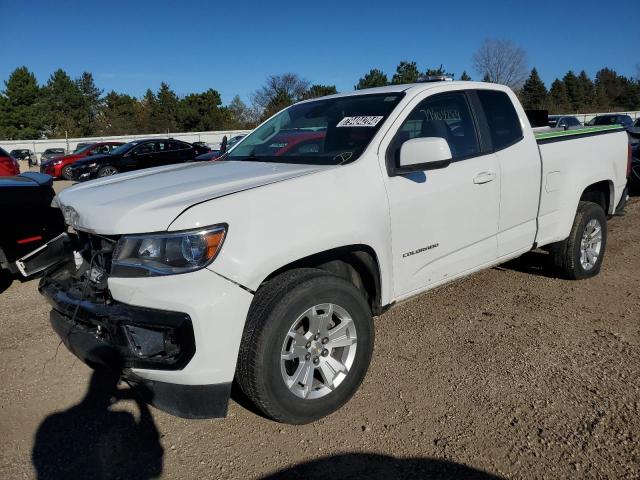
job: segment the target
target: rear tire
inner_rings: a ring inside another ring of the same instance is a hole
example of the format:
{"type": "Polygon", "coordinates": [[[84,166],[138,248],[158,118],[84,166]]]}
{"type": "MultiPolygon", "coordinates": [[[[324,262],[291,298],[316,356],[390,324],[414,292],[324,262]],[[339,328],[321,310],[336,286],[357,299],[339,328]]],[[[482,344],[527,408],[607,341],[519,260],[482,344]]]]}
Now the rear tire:
{"type": "Polygon", "coordinates": [[[245,396],[266,416],[277,421],[292,424],[303,424],[312,422],[334,412],[349,400],[359,387],[367,371],[373,350],[374,334],[371,310],[361,292],[349,282],[337,276],[315,269],[297,269],[279,275],[258,290],[249,312],[240,348],[236,373],[236,380],[245,396]]]}
{"type": "Polygon", "coordinates": [[[565,277],[576,280],[589,278],[598,274],[601,268],[606,248],[607,234],[607,226],[605,213],[600,205],[591,202],[580,201],[569,237],[564,241],[552,245],[550,251],[556,266],[565,277]]]}

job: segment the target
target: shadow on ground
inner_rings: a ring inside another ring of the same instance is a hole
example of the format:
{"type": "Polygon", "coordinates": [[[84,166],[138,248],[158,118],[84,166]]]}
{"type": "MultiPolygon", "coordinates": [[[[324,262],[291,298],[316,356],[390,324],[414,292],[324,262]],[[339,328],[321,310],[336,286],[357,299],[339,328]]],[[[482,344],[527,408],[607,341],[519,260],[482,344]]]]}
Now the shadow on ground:
{"type": "Polygon", "coordinates": [[[13,277],[11,273],[7,270],[3,269],[0,269],[0,293],[2,293],[8,289],[11,285],[13,281],[13,277]]]}
{"type": "Polygon", "coordinates": [[[504,478],[450,461],[427,458],[396,458],[391,456],[372,454],[349,453],[322,458],[279,471],[262,478],[267,480],[302,479],[309,480],[333,478],[342,480],[351,479],[384,480],[406,479],[441,480],[494,480],[504,478]]]}
{"type": "Polygon", "coordinates": [[[133,389],[118,389],[120,371],[101,369],[96,369],[92,375],[87,393],[80,403],[64,411],[52,414],[43,421],[36,434],[32,455],[32,460],[39,479],[143,479],[156,478],[162,473],[164,452],[159,440],[159,433],[147,406],[133,389]],[[139,419],[129,412],[115,411],[111,408],[118,402],[124,400],[134,400],[139,410],[139,419]]]}
{"type": "Polygon", "coordinates": [[[547,251],[541,250],[537,250],[526,253],[519,257],[509,261],[494,268],[497,270],[510,270],[550,278],[563,278],[557,267],[554,264],[551,256],[547,251]]]}

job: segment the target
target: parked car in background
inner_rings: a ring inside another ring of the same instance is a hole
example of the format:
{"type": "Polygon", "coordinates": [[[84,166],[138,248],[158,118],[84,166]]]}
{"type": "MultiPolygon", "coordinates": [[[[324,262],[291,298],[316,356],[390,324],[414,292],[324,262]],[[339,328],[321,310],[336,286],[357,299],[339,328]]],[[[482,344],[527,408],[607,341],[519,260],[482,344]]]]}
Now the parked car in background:
{"type": "Polygon", "coordinates": [[[230,139],[229,140],[227,144],[227,151],[231,149],[234,146],[248,134],[240,134],[235,136],[230,139]]]}
{"type": "Polygon", "coordinates": [[[563,128],[566,130],[574,128],[579,128],[583,126],[581,122],[574,116],[568,116],[550,115],[548,125],[552,128],[563,128]]]}
{"type": "MultiPolygon", "coordinates": [[[[2,215],[0,234],[0,269],[7,270],[13,274],[18,273],[18,268],[15,262],[22,257],[60,234],[66,230],[63,216],[59,209],[50,207],[55,194],[52,185],[52,180],[49,176],[34,172],[28,172],[16,176],[0,178],[0,211],[2,215]]],[[[38,269],[31,265],[34,274],[38,269]]]]}
{"type": "Polygon", "coordinates": [[[145,140],[136,140],[120,146],[113,150],[110,154],[102,155],[96,155],[74,162],[70,167],[71,176],[74,180],[83,181],[95,178],[110,176],[122,172],[186,162],[205,152],[189,143],[171,139],[147,139],[145,140]]]}
{"type": "Polygon", "coordinates": [[[629,177],[629,184],[631,193],[636,194],[640,193],[640,143],[637,142],[631,146],[632,152],[631,167],[629,177]]]}
{"type": "Polygon", "coordinates": [[[196,148],[197,148],[204,153],[208,152],[212,150],[210,146],[205,142],[203,142],[197,141],[199,142],[194,142],[190,145],[192,145],[196,148]]]}
{"type": "Polygon", "coordinates": [[[66,154],[66,150],[63,148],[49,148],[44,151],[41,156],[41,163],[42,163],[47,160],[58,157],[63,156],[66,154]]]}
{"type": "Polygon", "coordinates": [[[55,158],[42,163],[40,167],[41,173],[45,173],[55,178],[62,178],[66,180],[71,180],[71,165],[78,160],[91,156],[96,155],[110,154],[116,148],[124,144],[124,142],[99,142],[97,143],[87,144],[82,148],[71,154],[55,158]]]}
{"type": "Polygon", "coordinates": [[[633,124],[633,119],[629,115],[623,114],[603,114],[595,117],[586,124],[589,126],[598,126],[617,125],[621,125],[626,128],[627,127],[631,127],[633,124]]]}
{"type": "Polygon", "coordinates": [[[635,127],[640,127],[640,117],[636,119],[633,125],[635,127]]]}
{"type": "Polygon", "coordinates": [[[5,149],[0,148],[0,177],[5,176],[12,176],[20,174],[20,168],[17,160],[4,150],[5,149]]]}
{"type": "MultiPolygon", "coordinates": [[[[76,153],[85,148],[86,146],[91,145],[94,143],[92,142],[81,142],[77,144],[75,150],[71,153],[76,153]]],[[[125,142],[121,142],[119,143],[123,143],[125,142]]]]}
{"type": "Polygon", "coordinates": [[[16,149],[9,152],[10,156],[17,160],[22,160],[27,161],[29,166],[36,164],[36,155],[31,150],[27,149],[16,149]]]}

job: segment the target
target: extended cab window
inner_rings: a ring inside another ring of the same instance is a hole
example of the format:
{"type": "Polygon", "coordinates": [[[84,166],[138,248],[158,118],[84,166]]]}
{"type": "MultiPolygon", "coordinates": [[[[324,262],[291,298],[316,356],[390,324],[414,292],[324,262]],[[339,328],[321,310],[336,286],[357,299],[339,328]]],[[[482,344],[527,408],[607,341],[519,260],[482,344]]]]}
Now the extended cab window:
{"type": "Polygon", "coordinates": [[[511,100],[506,93],[500,91],[484,90],[478,90],[477,93],[486,117],[490,133],[492,144],[492,149],[495,151],[507,148],[523,138],[523,133],[518,116],[511,100]]]}
{"type": "Polygon", "coordinates": [[[435,95],[426,99],[416,106],[399,129],[388,151],[388,159],[398,165],[400,149],[405,141],[420,137],[441,137],[447,141],[454,161],[460,159],[479,154],[478,141],[472,115],[464,93],[459,92],[435,95]]]}

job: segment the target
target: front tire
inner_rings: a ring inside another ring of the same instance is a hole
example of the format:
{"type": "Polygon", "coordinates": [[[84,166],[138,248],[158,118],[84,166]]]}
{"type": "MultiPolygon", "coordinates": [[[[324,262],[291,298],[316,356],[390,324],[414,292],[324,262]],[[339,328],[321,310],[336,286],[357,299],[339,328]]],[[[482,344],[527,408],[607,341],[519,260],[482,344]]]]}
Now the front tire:
{"type": "Polygon", "coordinates": [[[72,180],[71,166],[69,164],[62,169],[61,174],[62,178],[66,180],[72,180]]]}
{"type": "Polygon", "coordinates": [[[117,168],[113,166],[108,165],[101,167],[98,171],[97,176],[100,177],[105,177],[115,175],[119,173],[119,172],[117,168]]]}
{"type": "Polygon", "coordinates": [[[551,252],[555,264],[565,277],[576,280],[589,278],[598,274],[601,268],[606,248],[607,234],[607,222],[605,213],[601,206],[592,202],[580,201],[569,237],[565,241],[552,245],[551,252]]]}
{"type": "Polygon", "coordinates": [[[351,283],[337,276],[315,269],[298,269],[283,273],[270,281],[257,292],[249,312],[239,353],[236,379],[242,391],[254,405],[268,417],[276,421],[293,424],[305,424],[329,415],[347,402],[359,387],[367,371],[373,350],[374,334],[371,310],[361,292],[351,283]]]}

